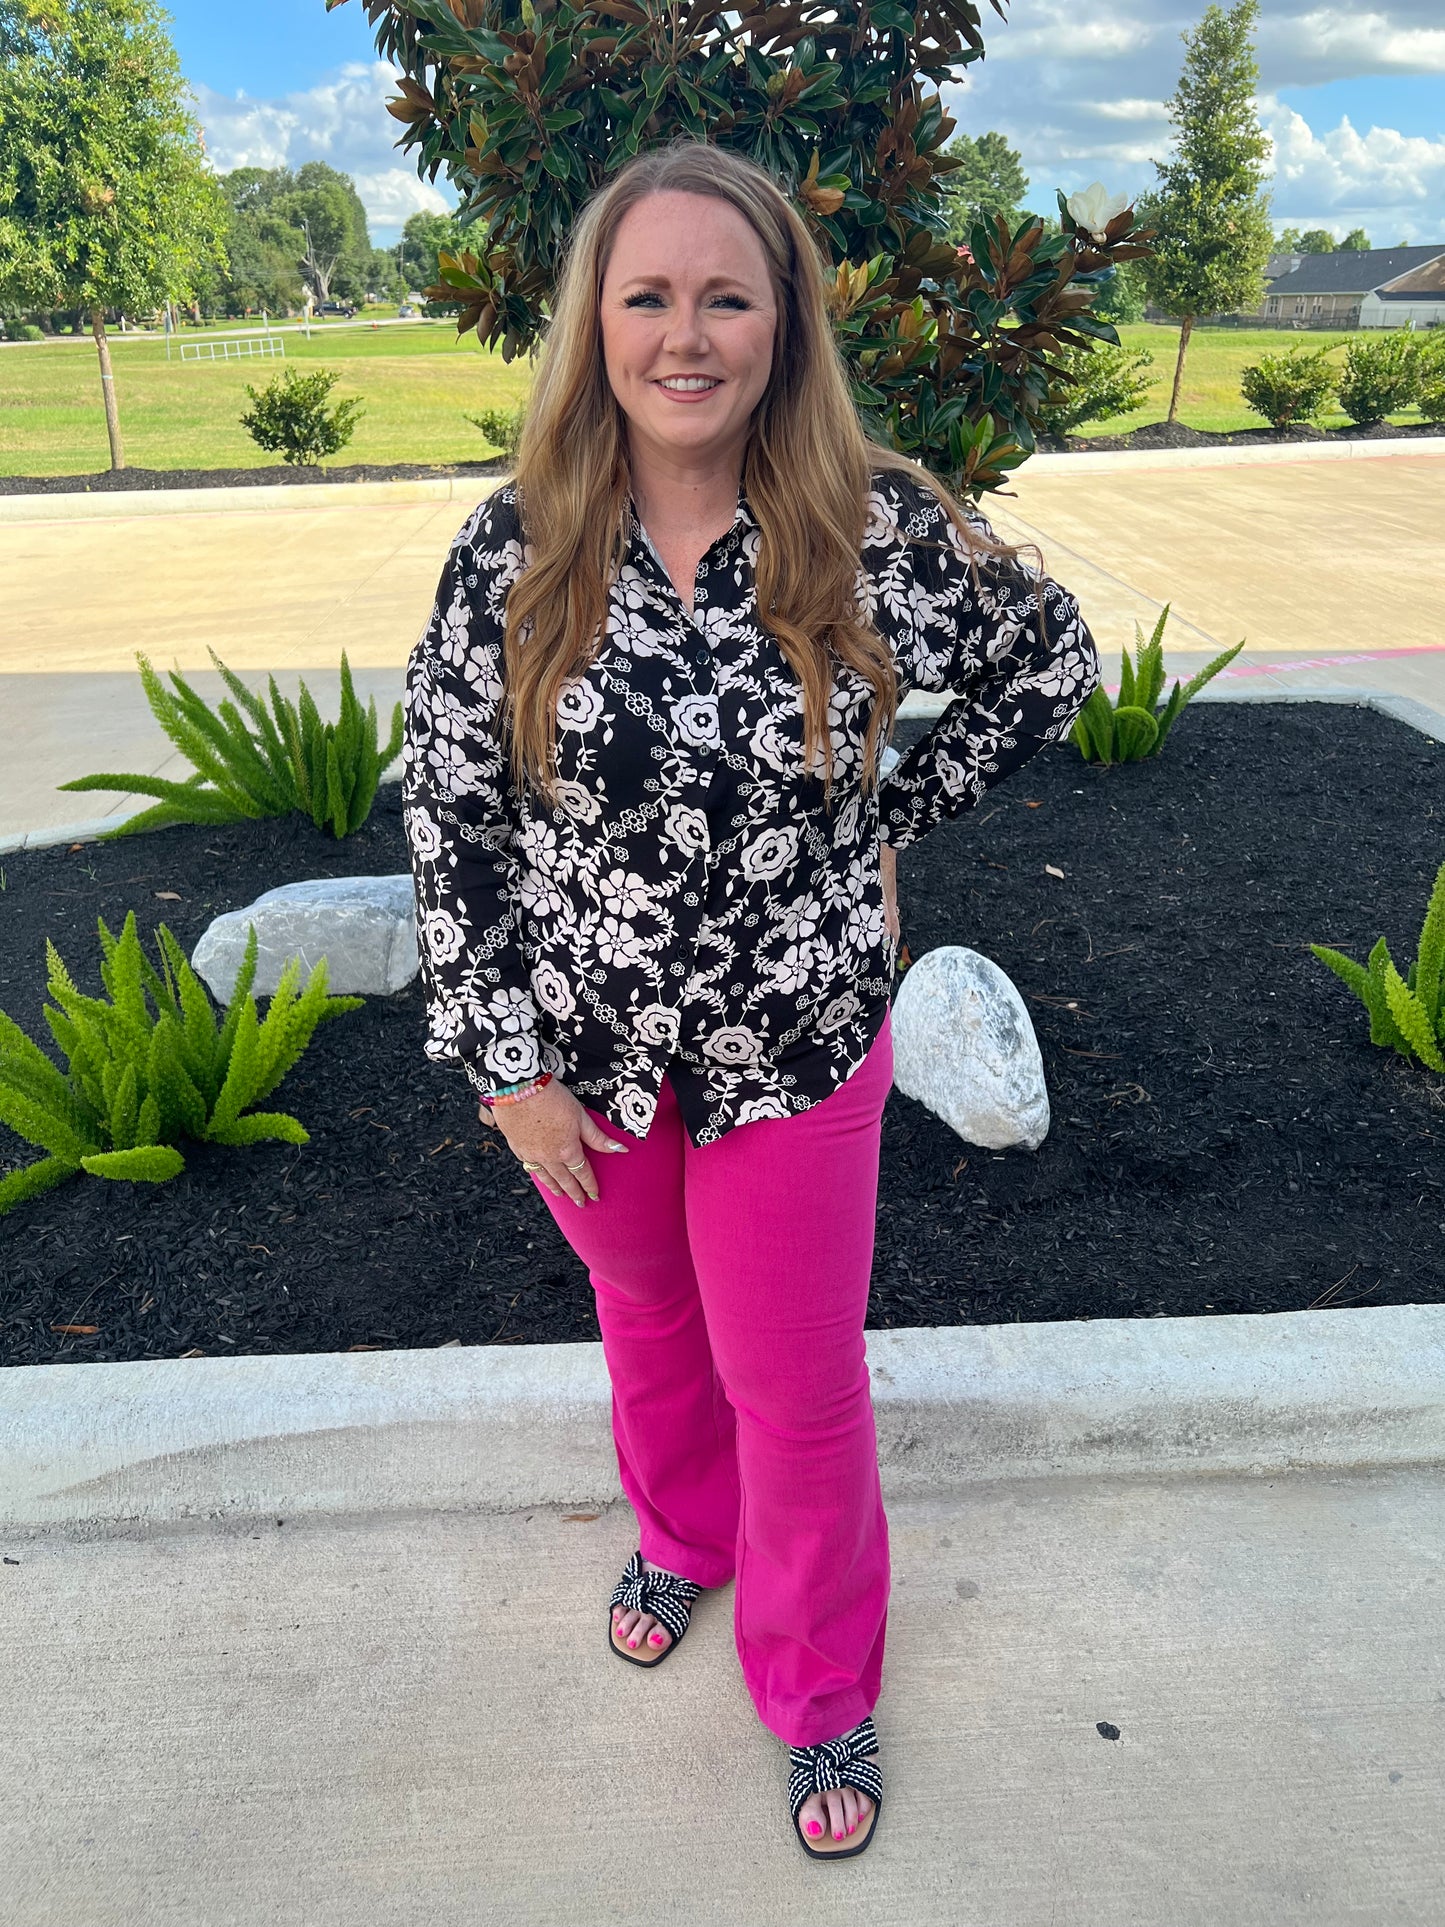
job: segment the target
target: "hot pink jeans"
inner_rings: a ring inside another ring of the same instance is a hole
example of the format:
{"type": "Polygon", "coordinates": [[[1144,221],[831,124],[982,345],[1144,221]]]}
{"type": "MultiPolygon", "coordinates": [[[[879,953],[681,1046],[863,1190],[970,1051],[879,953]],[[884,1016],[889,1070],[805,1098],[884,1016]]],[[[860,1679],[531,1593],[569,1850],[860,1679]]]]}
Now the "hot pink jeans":
{"type": "Polygon", "coordinates": [[[595,1110],[588,1113],[629,1150],[590,1153],[600,1197],[580,1207],[537,1186],[560,1228],[590,1271],[613,1392],[613,1430],[622,1485],[637,1515],[643,1558],[712,1589],[736,1577],[734,1632],[744,1678],[762,1723],[788,1745],[811,1745],[843,1735],[874,1709],[880,1688],[889,1591],[889,1551],[863,1334],[874,1245],[881,1119],[893,1072],[888,1016],[867,1056],[843,1086],[802,1114],[738,1125],[705,1147],[691,1145],[667,1077],[646,1140],[617,1130],[595,1110]]]}

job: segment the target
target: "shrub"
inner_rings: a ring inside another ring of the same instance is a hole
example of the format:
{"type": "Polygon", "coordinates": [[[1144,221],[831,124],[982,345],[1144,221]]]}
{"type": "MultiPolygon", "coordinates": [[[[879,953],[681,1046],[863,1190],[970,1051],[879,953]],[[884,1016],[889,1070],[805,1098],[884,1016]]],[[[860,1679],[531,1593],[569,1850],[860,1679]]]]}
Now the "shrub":
{"type": "Polygon", "coordinates": [[[289,960],[262,1022],[251,994],[258,943],[253,926],[227,1015],[219,1030],[206,992],[167,925],[159,925],[160,973],[144,955],[132,910],[117,940],[100,918],[105,999],[81,995],[53,944],[47,940],[50,994],[58,1008],[45,1007],[44,1017],[69,1066],[65,1073],[7,1016],[0,1011],[0,1121],[48,1155],[0,1180],[0,1215],[77,1174],[142,1182],[163,1182],[185,1169],[178,1144],[186,1139],[239,1147],[268,1140],[305,1144],[309,1133],[289,1114],[248,1109],[273,1092],[307,1047],[318,1024],[364,1003],[363,998],[328,996],[325,959],[317,963],[299,994],[301,959],[289,960]]]}
{"type": "Polygon", "coordinates": [[[1140,760],[1161,750],[1169,729],[1186,703],[1244,647],[1244,639],[1215,658],[1182,687],[1177,680],[1162,711],[1155,709],[1164,681],[1162,636],[1171,608],[1166,604],[1146,644],[1139,624],[1135,623],[1137,664],[1131,664],[1127,648],[1123,651],[1118,705],[1114,706],[1101,686],[1095,688],[1075,718],[1069,735],[1086,761],[1103,765],[1140,760]]]}
{"type": "Polygon", "coordinates": [[[36,324],[9,320],[4,323],[5,338],[12,341],[40,341],[45,339],[45,331],[36,324]]]}
{"type": "Polygon", "coordinates": [[[314,465],[347,445],[354,434],[355,422],[363,411],[361,401],[347,398],[329,407],[328,397],[340,374],[327,368],[303,375],[289,366],[260,392],[248,383],[246,389],[254,406],[238,419],[264,451],[281,453],[286,465],[314,465]]]}
{"type": "Polygon", "coordinates": [[[1091,348],[1068,348],[1054,360],[1056,372],[1050,382],[1047,399],[1040,413],[1040,425],[1046,432],[1060,437],[1087,422],[1128,414],[1139,406],[1150,386],[1154,356],[1144,351],[1133,351],[1121,345],[1098,344],[1091,348]]]}
{"type": "Polygon", "coordinates": [[[1260,415],[1279,431],[1301,422],[1311,422],[1325,409],[1334,392],[1337,374],[1329,361],[1330,348],[1311,351],[1296,347],[1278,355],[1268,354],[1242,371],[1241,396],[1252,411],[1260,415]]]}
{"type": "Polygon", "coordinates": [[[382,772],[400,751],[403,737],[402,704],[395,703],[388,742],[379,748],[375,698],[369,698],[364,712],[355,694],[346,653],[342,652],[340,717],[336,723],[323,722],[306,685],[300,682],[299,708],[279,693],[274,676],[267,678],[274,719],[261,700],[210,650],[211,660],[255,726],[249,726],[233,702],[222,701],[216,714],[176,671],[169,672],[176,694],[167,692],[144,654],[136,653],[150,709],[171,741],[191,761],[196,773],[183,782],[133,773],[92,774],[56,786],[65,791],[115,790],[160,798],[156,805],[129,818],[100,839],[107,840],[176,823],[221,823],[301,812],[339,839],[359,828],[369,814],[382,772]]]}
{"type": "Polygon", "coordinates": [[[1328,946],[1311,944],[1309,949],[1360,997],[1369,1014],[1371,1042],[1393,1049],[1408,1059],[1414,1057],[1435,1071],[1445,1071],[1445,1057],[1440,1046],[1445,1039],[1445,1007],[1442,1003],[1442,963],[1445,959],[1445,865],[1443,861],[1436,875],[1419,940],[1416,960],[1402,979],[1392,959],[1385,937],[1378,939],[1364,967],[1328,946]]]}
{"type": "Polygon", "coordinates": [[[489,409],[478,415],[467,415],[466,419],[481,430],[490,444],[510,460],[515,456],[526,414],[525,403],[510,409],[489,409]]]}
{"type": "Polygon", "coordinates": [[[1417,367],[1419,382],[1417,402],[1423,420],[1433,423],[1445,423],[1445,330],[1437,329],[1418,342],[1416,347],[1417,367]]]}
{"type": "Polygon", "coordinates": [[[1368,426],[1408,407],[1415,401],[1420,383],[1416,345],[1410,333],[1401,329],[1356,336],[1346,347],[1344,369],[1338,384],[1338,400],[1347,417],[1356,424],[1368,426]]]}

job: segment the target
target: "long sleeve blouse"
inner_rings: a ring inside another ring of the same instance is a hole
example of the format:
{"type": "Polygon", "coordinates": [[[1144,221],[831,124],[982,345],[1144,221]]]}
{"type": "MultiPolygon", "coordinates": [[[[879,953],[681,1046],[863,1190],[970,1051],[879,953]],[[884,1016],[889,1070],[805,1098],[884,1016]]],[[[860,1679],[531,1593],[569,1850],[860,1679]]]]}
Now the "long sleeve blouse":
{"type": "Polygon", "coordinates": [[[901,691],[952,692],[954,700],[869,796],[859,786],[872,689],[857,673],[836,666],[828,722],[835,761],[832,813],[824,812],[822,776],[803,770],[802,691],[778,646],[757,620],[754,571],[761,532],[740,489],[734,522],[699,561],[690,616],[629,502],[627,556],[611,591],[605,637],[585,673],[562,690],[557,716],[559,803],[517,794],[494,725],[503,694],[503,620],[507,592],[528,559],[514,484],[500,487],[467,519],[447,557],[431,619],[408,661],[402,807],[414,874],[430,1060],[460,1064],[479,1093],[549,1070],[618,1128],[645,1137],[667,1073],[692,1143],[707,1144],[740,1123],[800,1113],[829,1095],[860,1065],[884,1020],[896,975],[896,941],[886,930],[879,847],[903,848],[965,811],[1065,732],[1099,678],[1098,652],[1072,595],[1032,570],[982,560],[976,585],[965,548],[932,491],[904,474],[874,473],[858,581],[860,602],[892,651],[901,691]]]}

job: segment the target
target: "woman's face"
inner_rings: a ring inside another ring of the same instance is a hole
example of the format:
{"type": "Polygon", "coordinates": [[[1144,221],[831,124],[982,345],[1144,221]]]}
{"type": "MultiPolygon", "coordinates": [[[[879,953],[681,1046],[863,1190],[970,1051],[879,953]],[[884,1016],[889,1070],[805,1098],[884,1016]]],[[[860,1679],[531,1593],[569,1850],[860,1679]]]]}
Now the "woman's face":
{"type": "Polygon", "coordinates": [[[603,281],[599,313],[608,382],[627,419],[631,456],[694,469],[740,465],[750,419],[769,385],[777,311],[762,246],[751,226],[731,204],[713,196],[667,191],[654,194],[632,207],[619,226],[603,281]],[[666,377],[688,375],[711,376],[718,384],[705,392],[677,395],[660,385],[666,377]]]}

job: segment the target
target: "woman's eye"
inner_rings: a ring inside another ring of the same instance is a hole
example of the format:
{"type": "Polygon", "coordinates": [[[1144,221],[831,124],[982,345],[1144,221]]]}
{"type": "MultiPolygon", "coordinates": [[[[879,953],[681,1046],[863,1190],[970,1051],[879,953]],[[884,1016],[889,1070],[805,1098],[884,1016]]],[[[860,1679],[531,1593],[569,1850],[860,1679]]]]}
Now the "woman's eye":
{"type": "MultiPolygon", "coordinates": [[[[645,302],[661,299],[654,291],[642,291],[626,298],[624,305],[629,308],[640,306],[645,302]]],[[[715,301],[729,304],[740,310],[747,310],[752,305],[743,297],[730,293],[714,297],[715,301]]]]}

